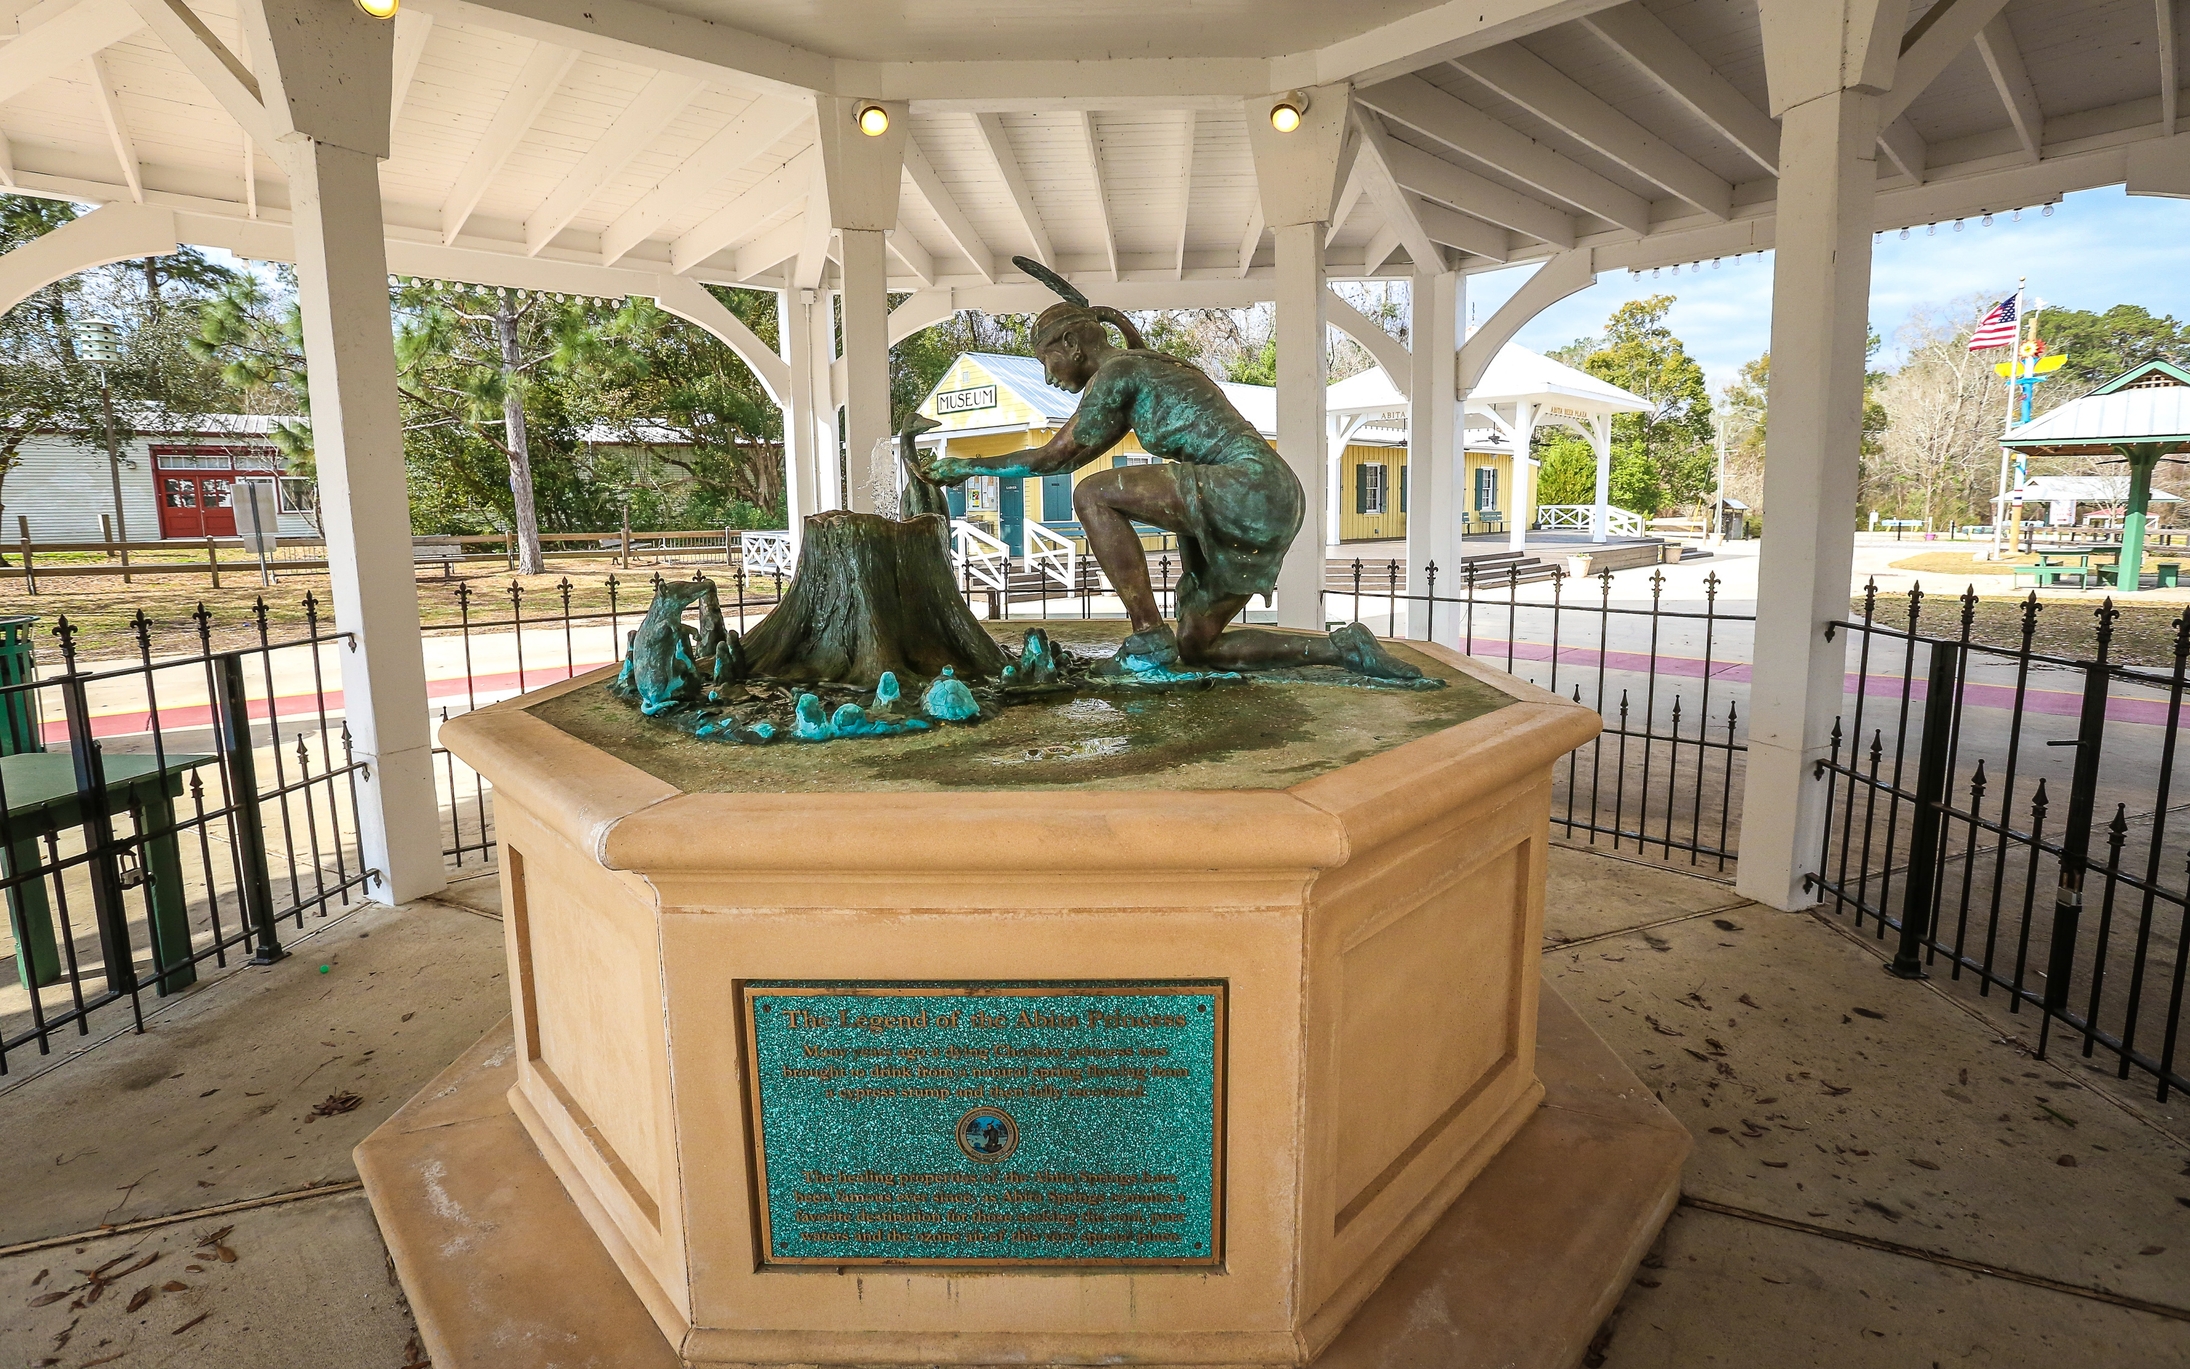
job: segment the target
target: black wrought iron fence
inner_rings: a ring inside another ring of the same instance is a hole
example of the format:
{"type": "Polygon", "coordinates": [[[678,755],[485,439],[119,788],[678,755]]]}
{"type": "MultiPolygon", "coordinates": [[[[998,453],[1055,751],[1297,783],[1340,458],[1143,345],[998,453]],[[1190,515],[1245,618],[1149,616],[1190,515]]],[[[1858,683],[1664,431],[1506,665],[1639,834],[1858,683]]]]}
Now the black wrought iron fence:
{"type": "Polygon", "coordinates": [[[30,671],[29,620],[17,619],[0,676],[0,892],[6,904],[9,963],[0,980],[0,1074],[28,1047],[46,1054],[61,1033],[88,1034],[95,1013],[124,1004],[141,1029],[146,995],[166,996],[190,987],[208,968],[281,960],[284,941],[360,898],[376,873],[365,868],[356,841],[357,773],[337,696],[331,700],[319,654],[345,641],[306,595],[303,633],[276,638],[262,599],[246,624],[220,624],[201,606],[182,650],[155,649],[155,625],[140,610],[121,643],[92,643],[64,616],[49,629],[59,668],[30,671]]]}
{"type": "Polygon", "coordinates": [[[1697,599],[1668,599],[1665,574],[1652,571],[1643,603],[1624,590],[1618,599],[1610,569],[1578,580],[1564,568],[1502,557],[1463,561],[1455,593],[1439,594],[1439,566],[1424,567],[1424,594],[1408,594],[1403,562],[1353,562],[1338,576],[1326,576],[1326,616],[1361,621],[1385,632],[1410,631],[1409,615],[1420,615],[1424,637],[1457,641],[1464,653],[1599,711],[1606,725],[1597,739],[1571,753],[1555,777],[1554,827],[1593,844],[1726,872],[1738,858],[1739,794],[1748,749],[1741,714],[1747,695],[1755,615],[1721,609],[1719,577],[1707,573],[1697,599]]]}
{"type": "Polygon", "coordinates": [[[1973,592],[1961,596],[1951,631],[1923,631],[1926,595],[1913,591],[1898,625],[1882,621],[1874,585],[1859,615],[1827,630],[1853,634],[1853,696],[1834,730],[1830,757],[1816,765],[1828,819],[1811,887],[1860,927],[1897,938],[1890,971],[1904,977],[1937,975],[2015,1013],[2034,1012],[2041,1058],[2062,1030],[2082,1057],[2110,1056],[2117,1076],[2150,1075],[2161,1100],[2189,1084],[2179,1054],[2185,990],[2184,922],[2190,899],[2190,845],[2174,790],[2190,648],[2190,613],[2173,619],[2170,632],[2125,634],[2116,604],[2043,603],[2033,593],[2006,623],[1973,592]],[[2037,650],[2037,641],[2062,637],[2062,617],[2087,613],[2088,635],[2065,649],[2037,650]]]}

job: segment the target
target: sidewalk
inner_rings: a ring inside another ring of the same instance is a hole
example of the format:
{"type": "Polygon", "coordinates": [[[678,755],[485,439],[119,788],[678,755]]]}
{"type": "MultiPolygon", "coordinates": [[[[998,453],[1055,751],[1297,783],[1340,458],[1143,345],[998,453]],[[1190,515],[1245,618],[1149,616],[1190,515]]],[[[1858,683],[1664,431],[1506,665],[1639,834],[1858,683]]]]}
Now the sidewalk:
{"type": "MultiPolygon", "coordinates": [[[[1818,918],[1745,904],[1723,883],[1560,846],[1552,852],[1545,976],[1697,1136],[1680,1208],[1589,1360],[1619,1369],[1707,1365],[2076,1369],[2190,1362],[2190,1151],[2174,1118],[2139,1119],[2087,1085],[2081,1059],[2036,1062],[1943,992],[1883,976],[1875,947],[1818,918]]],[[[144,1036],[121,1035],[36,1078],[0,1080],[0,1145],[19,1160],[0,1173],[0,1355],[31,1366],[312,1365],[326,1369],[420,1369],[411,1324],[350,1165],[350,1147],[507,1012],[494,885],[482,879],[402,910],[371,910],[334,923],[279,967],[227,976],[170,1004],[144,1036]],[[96,1301],[81,1271],[105,1268],[96,1301]]]]}

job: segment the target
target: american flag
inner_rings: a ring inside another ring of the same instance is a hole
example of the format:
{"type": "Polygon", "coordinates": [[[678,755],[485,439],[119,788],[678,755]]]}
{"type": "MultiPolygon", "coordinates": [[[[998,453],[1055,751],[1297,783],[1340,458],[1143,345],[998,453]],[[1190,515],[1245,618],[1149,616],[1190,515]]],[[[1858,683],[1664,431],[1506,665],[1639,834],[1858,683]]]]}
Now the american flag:
{"type": "Polygon", "coordinates": [[[2010,296],[2000,301],[1980,320],[1967,348],[1972,352],[2016,345],[2019,333],[2016,297],[2010,296]]]}

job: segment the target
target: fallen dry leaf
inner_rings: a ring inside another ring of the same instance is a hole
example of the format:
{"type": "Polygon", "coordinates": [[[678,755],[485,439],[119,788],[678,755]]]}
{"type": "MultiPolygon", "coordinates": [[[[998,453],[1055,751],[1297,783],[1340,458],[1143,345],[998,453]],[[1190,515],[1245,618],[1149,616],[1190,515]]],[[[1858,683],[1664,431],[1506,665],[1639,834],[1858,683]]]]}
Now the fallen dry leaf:
{"type": "Polygon", "coordinates": [[[176,1328],[169,1334],[174,1335],[179,1335],[201,1323],[210,1316],[210,1312],[205,1312],[176,1328]]]}
{"type": "Polygon", "coordinates": [[[146,1285],[133,1294],[125,1310],[133,1313],[138,1311],[152,1300],[156,1294],[155,1288],[151,1285],[146,1285]]]}
{"type": "Polygon", "coordinates": [[[330,1094],[327,1098],[316,1104],[310,1110],[313,1117],[329,1117],[348,1113],[359,1107],[364,1100],[360,1095],[346,1090],[340,1093],[330,1094]]]}

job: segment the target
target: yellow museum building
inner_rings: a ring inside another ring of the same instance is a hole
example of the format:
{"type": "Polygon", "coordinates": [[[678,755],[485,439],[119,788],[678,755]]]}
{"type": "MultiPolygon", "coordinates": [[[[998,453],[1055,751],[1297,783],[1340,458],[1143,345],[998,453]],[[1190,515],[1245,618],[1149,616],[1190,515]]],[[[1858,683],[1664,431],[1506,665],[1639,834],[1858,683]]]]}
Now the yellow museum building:
{"type": "MultiPolygon", "coordinates": [[[[1407,401],[1381,369],[1373,368],[1331,386],[1328,398],[1330,451],[1327,543],[1399,540],[1407,534],[1407,401]]],[[[918,407],[941,426],[924,435],[921,443],[960,458],[1002,454],[1049,441],[1076,409],[1077,396],[1049,384],[1035,358],[977,352],[961,354],[918,407]]],[[[1468,401],[1461,485],[1466,534],[1520,533],[1536,521],[1532,462],[1524,457],[1517,476],[1513,448],[1537,423],[1515,424],[1512,406],[1480,391],[1468,401]]],[[[1071,502],[1074,483],[1105,464],[1099,461],[1070,474],[1012,479],[980,476],[949,492],[952,514],[983,529],[1021,556],[1026,552],[1025,524],[1029,518],[1075,541],[1080,533],[1071,502]]],[[[1539,421],[1569,421],[1586,432],[1595,418],[1608,430],[1610,413],[1644,407],[1639,399],[1586,375],[1509,344],[1490,368],[1526,380],[1530,394],[1547,391],[1529,412],[1539,421]],[[1554,404],[1578,406],[1570,416],[1554,404]]],[[[1228,399],[1267,439],[1276,439],[1275,391],[1273,387],[1218,382],[1228,399]]],[[[1106,458],[1111,466],[1155,461],[1130,433],[1106,458]]]]}

